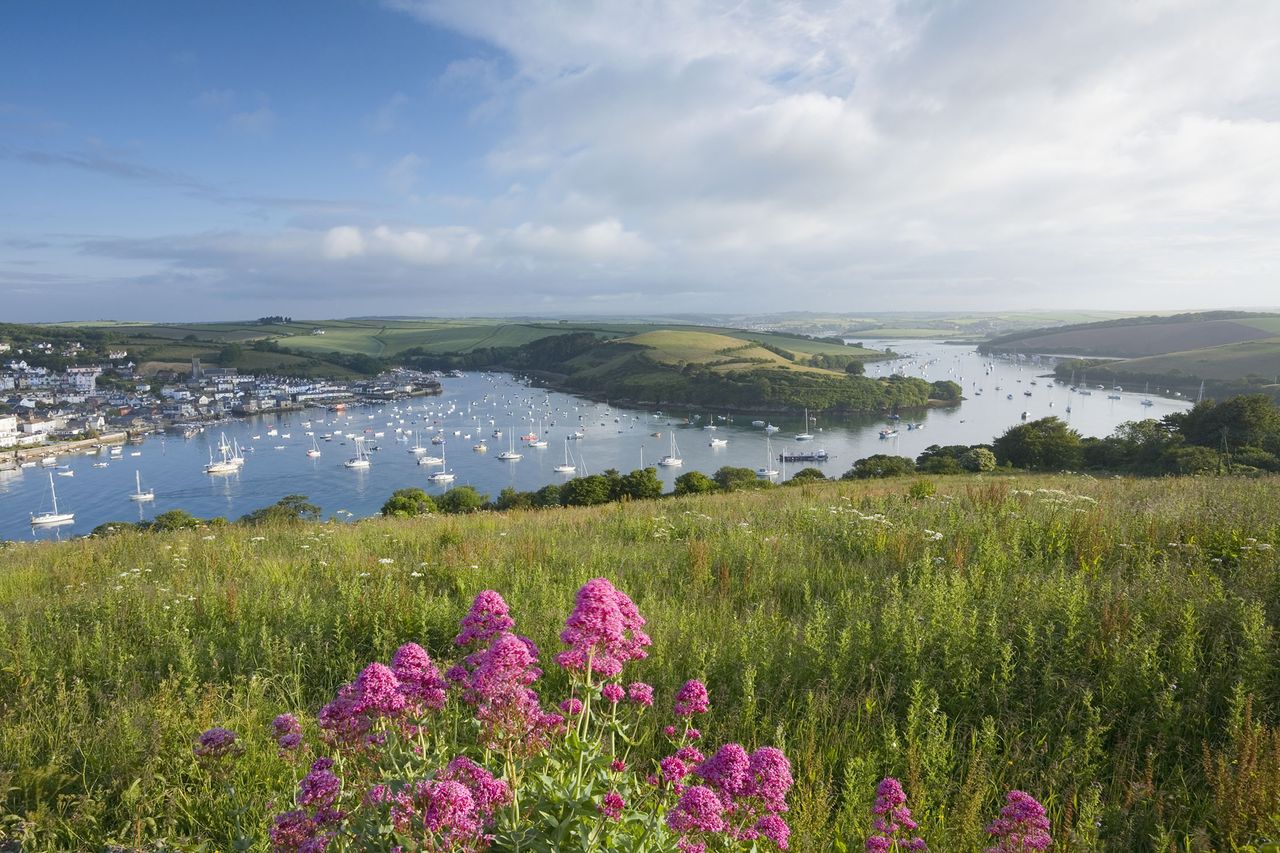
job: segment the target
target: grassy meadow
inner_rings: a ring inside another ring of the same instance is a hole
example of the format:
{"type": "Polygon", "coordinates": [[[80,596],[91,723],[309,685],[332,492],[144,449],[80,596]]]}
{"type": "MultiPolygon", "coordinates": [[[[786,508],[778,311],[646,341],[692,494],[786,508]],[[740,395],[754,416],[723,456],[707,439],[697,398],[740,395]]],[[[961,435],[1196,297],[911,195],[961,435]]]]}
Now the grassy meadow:
{"type": "Polygon", "coordinates": [[[913,479],[837,483],[579,509],[271,527],[216,526],[188,532],[0,546],[0,837],[19,841],[24,849],[228,849],[240,830],[263,840],[270,814],[289,808],[297,771],[276,758],[269,722],[284,710],[309,720],[340,684],[410,639],[448,661],[457,624],[476,592],[491,587],[507,598],[520,631],[540,644],[547,672],[539,686],[547,705],[560,700],[566,679],[549,660],[578,586],[603,575],[634,598],[654,638],[651,655],[626,674],[655,684],[663,708],[685,678],[705,678],[712,693],[703,742],[780,745],[793,763],[792,850],[862,850],[877,780],[899,776],[932,851],[978,851],[1006,790],[1020,787],[1046,803],[1058,851],[1186,851],[1246,849],[1280,837],[1280,593],[1280,512],[1276,479],[1113,479],[985,476],[941,478],[932,497],[911,497],[913,479]],[[249,748],[230,778],[234,795],[201,772],[192,758],[192,739],[212,724],[239,731],[249,748]]]}

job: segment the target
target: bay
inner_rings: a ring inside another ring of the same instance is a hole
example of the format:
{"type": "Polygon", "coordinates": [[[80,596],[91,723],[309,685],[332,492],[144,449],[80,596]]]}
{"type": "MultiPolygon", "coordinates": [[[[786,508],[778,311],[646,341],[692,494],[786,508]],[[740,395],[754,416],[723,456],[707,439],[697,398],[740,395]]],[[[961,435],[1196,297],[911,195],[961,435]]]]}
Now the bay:
{"type": "Polygon", "coordinates": [[[1094,387],[1085,395],[1042,377],[1052,371],[1052,360],[990,360],[970,346],[913,340],[874,342],[903,355],[901,359],[868,365],[867,376],[883,376],[895,372],[932,381],[948,379],[960,383],[967,399],[958,406],[906,413],[895,424],[878,415],[836,418],[815,411],[810,441],[794,441],[804,426],[802,413],[785,416],[702,410],[638,411],[533,387],[509,375],[476,373],[445,381],[443,395],[334,413],[318,409],[278,416],[258,416],[210,426],[191,440],[172,435],[149,437],[143,444],[126,446],[123,457],[109,460],[107,452],[59,456],[59,469],[30,468],[0,473],[0,539],[24,540],[81,536],[104,522],[145,520],[175,508],[200,516],[236,518],[290,494],[302,494],[321,507],[323,516],[344,520],[374,515],[394,490],[414,486],[436,495],[453,486],[470,485],[493,497],[504,487],[530,491],[586,473],[653,465],[670,450],[673,433],[684,465],[657,469],[668,491],[681,473],[697,469],[709,475],[724,465],[785,467],[786,476],[810,464],[835,478],[858,459],[879,452],[915,457],[930,445],[986,443],[1020,421],[1055,415],[1086,436],[1105,436],[1121,423],[1185,410],[1190,403],[1129,388],[1120,392],[1094,387]],[[72,471],[74,476],[54,476],[61,510],[75,513],[74,525],[32,530],[29,515],[49,507],[49,472],[72,471]],[[208,475],[202,469],[223,436],[245,448],[246,464],[234,475],[208,475]],[[410,450],[418,433],[430,455],[443,455],[456,480],[436,486],[426,479],[441,466],[420,466],[410,450]],[[356,452],[348,432],[368,439],[371,467],[351,470],[342,464],[356,452]],[[826,463],[778,463],[779,453],[823,449],[831,456],[826,463]],[[157,496],[152,503],[132,503],[136,471],[157,496]],[[553,471],[565,458],[566,436],[581,429],[584,438],[566,442],[577,467],[573,475],[553,471]],[[549,446],[541,449],[524,447],[518,436],[539,431],[549,446]],[[520,461],[498,461],[514,429],[520,461]],[[780,427],[767,443],[764,431],[750,424],[759,418],[780,427]],[[310,459],[311,431],[322,456],[310,459]],[[892,424],[897,436],[883,440],[878,433],[892,424]],[[712,437],[727,440],[726,447],[710,447],[712,437]],[[482,439],[488,444],[484,453],[471,449],[482,439]],[[429,444],[438,432],[446,444],[429,444]],[[325,433],[343,434],[325,442],[325,433]]]}

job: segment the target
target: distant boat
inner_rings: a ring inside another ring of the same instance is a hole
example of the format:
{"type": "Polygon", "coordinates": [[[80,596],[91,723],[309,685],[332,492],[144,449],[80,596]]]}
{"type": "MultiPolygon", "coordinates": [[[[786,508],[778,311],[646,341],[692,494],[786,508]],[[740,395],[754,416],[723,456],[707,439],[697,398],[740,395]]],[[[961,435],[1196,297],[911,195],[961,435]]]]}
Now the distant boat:
{"type": "Polygon", "coordinates": [[[65,477],[74,477],[75,472],[72,470],[61,471],[57,472],[58,476],[65,477]]]}
{"type": "Polygon", "coordinates": [[[808,441],[813,440],[814,436],[813,434],[809,432],[809,422],[808,409],[805,407],[804,414],[804,425],[801,433],[799,433],[794,436],[794,440],[799,441],[808,441]]]}
{"type": "Polygon", "coordinates": [[[576,470],[576,465],[574,465],[569,451],[568,438],[565,438],[565,461],[561,464],[557,464],[553,469],[556,473],[565,474],[573,474],[576,470]]]}
{"type": "MultiPolygon", "coordinates": [[[[449,471],[443,469],[433,473],[427,478],[430,482],[438,484],[448,483],[452,482],[456,479],[455,474],[449,471]]],[[[440,464],[444,466],[444,450],[442,452],[440,464]]]]}
{"type": "Polygon", "coordinates": [[[879,439],[886,439],[898,436],[897,428],[884,428],[879,431],[879,439]]]}
{"type": "MultiPolygon", "coordinates": [[[[500,452],[497,456],[498,460],[509,461],[516,461],[522,459],[522,454],[515,450],[514,441],[514,426],[511,430],[512,435],[509,438],[509,445],[508,449],[500,452]]],[[[494,430],[500,435],[500,431],[494,430]]]]}
{"type": "Polygon", "coordinates": [[[723,438],[712,438],[709,443],[709,446],[714,448],[719,447],[724,447],[728,445],[728,440],[723,438]]]}
{"type": "Polygon", "coordinates": [[[763,420],[754,420],[750,423],[753,427],[762,428],[766,426],[766,422],[763,420]]]}
{"type": "Polygon", "coordinates": [[[365,450],[363,437],[356,437],[355,441],[356,455],[344,462],[344,466],[350,469],[367,469],[371,467],[371,463],[365,450]]]}
{"type": "Polygon", "coordinates": [[[771,442],[769,437],[766,433],[766,458],[764,466],[756,469],[756,476],[762,479],[771,479],[779,475],[779,470],[771,467],[772,457],[771,442]]]}
{"type": "Polygon", "coordinates": [[[66,524],[74,522],[74,513],[59,513],[57,502],[56,491],[52,474],[50,474],[49,481],[52,503],[52,510],[46,513],[32,514],[30,524],[34,526],[53,526],[66,524]]]}
{"type": "Polygon", "coordinates": [[[140,472],[135,470],[135,476],[136,488],[135,492],[129,495],[129,499],[136,502],[146,502],[154,500],[155,496],[154,489],[142,490],[140,482],[140,472]]]}
{"type": "Polygon", "coordinates": [[[683,460],[680,456],[676,442],[675,431],[671,429],[670,434],[670,448],[669,453],[661,458],[658,463],[661,467],[679,467],[683,465],[683,460]]]}
{"type": "Polygon", "coordinates": [[[428,449],[421,445],[420,436],[420,432],[414,430],[415,441],[414,445],[408,449],[408,452],[413,455],[421,455],[426,453],[428,449]]]}
{"type": "Polygon", "coordinates": [[[764,428],[766,433],[771,434],[778,432],[780,428],[771,424],[766,424],[764,428]]]}

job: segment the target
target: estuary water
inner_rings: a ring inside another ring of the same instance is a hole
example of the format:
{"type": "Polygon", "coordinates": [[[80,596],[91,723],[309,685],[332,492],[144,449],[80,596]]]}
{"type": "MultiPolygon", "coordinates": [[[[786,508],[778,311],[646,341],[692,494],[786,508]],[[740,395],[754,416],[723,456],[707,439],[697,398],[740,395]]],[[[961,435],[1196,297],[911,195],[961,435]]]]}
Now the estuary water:
{"type": "Polygon", "coordinates": [[[869,377],[898,373],[930,380],[950,379],[962,385],[967,399],[958,406],[905,413],[895,423],[878,416],[837,418],[811,411],[810,441],[795,441],[804,426],[802,413],[786,416],[700,410],[631,410],[531,386],[505,374],[471,373],[460,379],[444,379],[444,394],[334,413],[321,409],[240,419],[211,425],[192,439],[156,434],[114,458],[107,452],[58,456],[57,467],[0,472],[0,539],[70,538],[109,521],[139,521],[178,508],[198,516],[235,518],[291,494],[304,494],[328,516],[346,519],[373,516],[395,489],[418,486],[435,495],[453,486],[470,485],[493,497],[506,486],[529,491],[587,473],[654,465],[675,446],[682,466],[657,468],[669,491],[679,474],[697,469],[709,475],[724,465],[777,468],[785,477],[811,464],[834,478],[860,458],[879,452],[915,457],[931,444],[984,444],[1021,420],[1056,415],[1086,436],[1105,436],[1125,421],[1159,417],[1188,408],[1189,402],[1134,389],[1119,391],[1081,385],[1076,393],[1048,378],[1053,360],[991,360],[969,346],[916,340],[870,342],[903,355],[897,360],[868,365],[869,377]],[[236,474],[210,475],[203,471],[223,437],[244,449],[245,464],[236,474]],[[74,524],[32,529],[29,515],[49,510],[52,473],[60,511],[75,513],[74,524]],[[826,450],[829,461],[779,463],[779,453],[826,450]],[[355,455],[357,436],[369,450],[370,467],[352,470],[342,463],[355,455]],[[135,471],[155,501],[137,504],[127,497],[135,490],[135,471]],[[444,465],[419,465],[412,447],[420,442],[429,456],[444,456],[444,465]],[[456,476],[450,484],[432,484],[427,476],[444,468],[456,476]],[[521,435],[541,435],[546,448],[526,447],[521,435]],[[496,454],[514,445],[522,459],[501,461],[496,454]],[[576,469],[572,474],[555,472],[568,452],[576,469]],[[780,429],[770,436],[752,420],[764,420],[780,429]],[[881,439],[881,429],[895,427],[898,435],[881,439]],[[321,455],[309,459],[313,439],[321,455]]]}

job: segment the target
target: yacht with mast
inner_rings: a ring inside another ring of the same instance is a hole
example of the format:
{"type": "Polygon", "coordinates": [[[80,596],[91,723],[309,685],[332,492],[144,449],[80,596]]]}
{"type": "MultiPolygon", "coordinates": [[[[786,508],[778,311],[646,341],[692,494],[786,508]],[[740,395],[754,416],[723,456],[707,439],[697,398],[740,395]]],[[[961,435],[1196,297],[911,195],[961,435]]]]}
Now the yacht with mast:
{"type": "Polygon", "coordinates": [[[350,469],[367,469],[371,467],[371,463],[369,459],[367,451],[365,450],[363,437],[355,437],[355,449],[356,455],[344,462],[344,466],[350,469]]]}
{"type": "Polygon", "coordinates": [[[140,471],[135,470],[135,476],[136,488],[135,492],[129,495],[129,499],[136,502],[146,502],[153,501],[155,497],[154,488],[143,491],[141,487],[140,478],[140,471]]]}
{"type": "Polygon", "coordinates": [[[807,406],[804,410],[804,425],[801,433],[799,433],[794,436],[794,440],[799,441],[809,441],[814,439],[814,435],[808,431],[810,422],[807,406]]]}
{"type": "Polygon", "coordinates": [[[56,526],[74,522],[74,513],[59,513],[53,475],[49,474],[49,479],[52,507],[51,511],[38,514],[31,514],[30,525],[35,526],[56,526]]]}
{"type": "Polygon", "coordinates": [[[670,448],[669,453],[661,458],[658,463],[660,466],[669,467],[679,467],[683,465],[683,459],[679,456],[679,452],[675,437],[675,429],[670,430],[670,448]]]}

